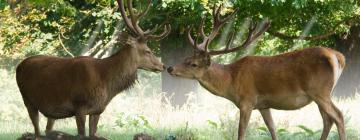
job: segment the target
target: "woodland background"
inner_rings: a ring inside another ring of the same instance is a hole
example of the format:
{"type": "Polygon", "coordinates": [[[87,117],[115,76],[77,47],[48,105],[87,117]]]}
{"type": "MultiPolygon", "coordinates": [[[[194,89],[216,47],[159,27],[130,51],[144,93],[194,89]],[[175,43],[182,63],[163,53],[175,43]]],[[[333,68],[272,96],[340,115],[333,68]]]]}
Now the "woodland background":
{"type": "MultiPolygon", "coordinates": [[[[221,35],[211,44],[210,49],[218,49],[224,46],[229,32],[234,31],[238,33],[234,43],[239,45],[244,37],[242,32],[245,28],[245,23],[250,19],[260,23],[266,18],[271,19],[271,26],[261,39],[246,50],[213,58],[219,63],[228,63],[247,55],[274,55],[295,50],[319,45],[332,48],[344,53],[347,65],[334,92],[334,98],[346,117],[349,139],[360,139],[360,122],[359,115],[360,99],[358,93],[360,86],[360,2],[356,0],[186,0],[153,0],[151,9],[145,19],[140,23],[143,28],[153,28],[157,24],[168,23],[172,24],[172,32],[168,37],[159,42],[150,42],[149,45],[166,65],[172,65],[183,60],[184,57],[191,54],[193,50],[186,41],[184,33],[188,25],[198,27],[202,18],[206,18],[205,31],[210,31],[212,26],[211,20],[212,6],[224,4],[223,15],[233,11],[236,6],[239,10],[235,19],[224,28],[221,35]]],[[[113,0],[0,0],[0,139],[14,139],[27,131],[32,132],[32,127],[16,85],[14,78],[16,65],[23,59],[29,56],[41,54],[69,57],[87,55],[99,58],[107,57],[118,50],[121,46],[110,41],[116,31],[124,29],[120,14],[117,9],[117,3],[113,0]]],[[[160,139],[173,135],[182,139],[236,139],[238,111],[232,103],[224,99],[209,94],[194,81],[171,77],[165,72],[160,75],[143,71],[139,71],[139,81],[133,89],[125,92],[116,97],[108,107],[103,118],[100,122],[100,135],[109,136],[115,139],[119,137],[130,139],[133,134],[140,132],[147,132],[160,139]]],[[[311,105],[303,109],[291,112],[277,111],[273,113],[275,121],[278,126],[277,130],[281,139],[319,139],[322,127],[321,117],[315,105],[311,105]],[[308,116],[315,113],[317,117],[308,116]]],[[[259,115],[255,113],[252,118],[248,136],[249,139],[270,139],[269,134],[259,115]]],[[[76,132],[74,119],[66,119],[56,124],[55,128],[72,133],[76,132]]],[[[146,0],[136,0],[133,5],[139,10],[144,9],[146,4],[146,0]]],[[[331,134],[331,139],[336,139],[337,135],[334,130],[331,134]]]]}

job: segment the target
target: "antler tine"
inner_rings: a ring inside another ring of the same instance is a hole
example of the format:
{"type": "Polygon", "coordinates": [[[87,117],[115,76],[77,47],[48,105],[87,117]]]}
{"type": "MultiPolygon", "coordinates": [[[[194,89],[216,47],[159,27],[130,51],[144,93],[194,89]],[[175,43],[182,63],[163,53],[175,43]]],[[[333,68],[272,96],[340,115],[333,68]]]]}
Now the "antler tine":
{"type": "Polygon", "coordinates": [[[193,43],[196,45],[192,47],[195,47],[196,50],[204,50],[200,48],[197,42],[198,42],[198,37],[195,38],[195,42],[193,43]]]}
{"type": "Polygon", "coordinates": [[[187,39],[191,46],[195,46],[195,44],[194,40],[191,35],[191,33],[192,27],[188,26],[187,29],[187,39]]]}
{"type": "Polygon", "coordinates": [[[223,5],[221,4],[218,8],[214,7],[213,11],[215,11],[214,16],[213,14],[214,18],[214,21],[217,21],[217,24],[219,20],[220,22],[220,13],[223,5]]]}
{"type": "Polygon", "coordinates": [[[223,23],[227,22],[233,18],[234,15],[235,17],[235,15],[239,10],[239,8],[236,8],[233,12],[222,20],[221,19],[221,23],[223,23]]]}
{"type": "Polygon", "coordinates": [[[138,19],[139,19],[135,13],[134,13],[133,9],[132,0],[127,0],[127,4],[128,8],[127,6],[130,16],[131,22],[135,30],[138,34],[139,36],[143,37],[144,35],[144,34],[143,30],[139,27],[138,23],[138,19]]]}
{"type": "Polygon", "coordinates": [[[209,43],[214,39],[220,30],[222,26],[234,16],[237,11],[237,9],[232,13],[223,19],[220,18],[221,14],[220,13],[223,5],[220,5],[217,9],[215,4],[214,3],[213,12],[212,10],[213,22],[213,26],[212,30],[208,36],[205,35],[204,29],[203,25],[204,27],[205,18],[203,18],[200,24],[199,30],[199,34],[203,37],[203,41],[201,44],[197,44],[197,40],[194,41],[192,38],[190,33],[191,29],[189,30],[188,31],[188,39],[191,45],[195,47],[195,49],[203,50],[203,51],[207,52],[208,50],[209,43]]]}
{"type": "Polygon", "coordinates": [[[216,9],[216,5],[214,3],[212,10],[213,19],[217,18],[216,17],[217,10],[216,9]]]}
{"type": "Polygon", "coordinates": [[[202,18],[199,28],[200,33],[203,38],[204,38],[208,37],[206,36],[204,30],[204,26],[205,18],[202,18]]]}
{"type": "Polygon", "coordinates": [[[203,51],[204,49],[200,43],[200,45],[196,42],[198,42],[198,37],[195,38],[195,42],[191,35],[191,33],[192,27],[188,27],[187,32],[188,41],[195,50],[199,51],[203,51]]]}
{"type": "Polygon", "coordinates": [[[204,48],[204,50],[207,54],[208,51],[208,49],[209,41],[211,40],[207,39],[206,40],[204,48]]]}
{"type": "Polygon", "coordinates": [[[249,32],[245,41],[239,46],[234,48],[230,48],[230,50],[228,46],[227,45],[225,49],[216,51],[212,51],[207,54],[214,55],[216,55],[228,53],[232,52],[237,51],[242,48],[246,48],[248,46],[261,35],[270,27],[270,22],[266,21],[265,21],[264,25],[261,29],[257,30],[257,24],[251,24],[250,22],[249,29],[248,27],[249,32]],[[254,33],[256,30],[257,32],[254,35],[254,33]]]}
{"type": "Polygon", "coordinates": [[[262,24],[263,27],[257,31],[257,32],[253,37],[253,38],[257,38],[265,32],[270,26],[270,22],[266,19],[267,20],[263,22],[265,23],[262,24]]]}
{"type": "Polygon", "coordinates": [[[238,10],[239,9],[234,10],[231,14],[227,16],[223,19],[220,18],[220,13],[223,5],[220,5],[219,8],[215,8],[214,6],[213,13],[213,19],[214,21],[213,28],[209,36],[208,37],[210,40],[211,41],[214,39],[220,30],[221,27],[227,22],[234,17],[234,16],[238,10]]]}
{"type": "Polygon", "coordinates": [[[261,35],[270,27],[270,23],[269,21],[265,21],[265,22],[262,27],[263,28],[257,30],[257,23],[252,24],[252,28],[250,25],[249,29],[249,33],[247,38],[245,42],[239,47],[244,48],[248,47],[254,40],[255,40],[261,35]],[[258,31],[254,34],[254,33],[256,30],[258,31]]]}
{"type": "Polygon", "coordinates": [[[226,45],[225,49],[223,50],[228,50],[231,46],[235,36],[235,33],[237,32],[233,31],[230,36],[230,37],[227,42],[226,45]]]}
{"type": "Polygon", "coordinates": [[[171,30],[171,26],[168,24],[164,26],[164,31],[159,35],[148,35],[147,38],[149,39],[156,40],[160,40],[164,38],[170,34],[171,30]]]}
{"type": "MultiPolygon", "coordinates": [[[[144,32],[139,25],[139,19],[140,19],[146,15],[150,9],[152,0],[147,0],[147,6],[145,10],[139,13],[135,13],[132,2],[132,0],[127,0],[127,9],[129,13],[129,18],[126,14],[123,0],[117,0],[117,1],[119,5],[121,14],[127,26],[130,30],[132,32],[139,37],[146,40],[149,39],[159,40],[162,39],[168,35],[171,31],[171,26],[169,25],[165,25],[164,27],[164,31],[159,35],[152,35],[152,33],[154,33],[158,30],[159,26],[157,25],[151,30],[147,30],[144,32]]],[[[165,22],[160,26],[162,26],[167,22],[165,22]]]]}
{"type": "MultiPolygon", "coordinates": [[[[222,25],[220,18],[220,13],[222,5],[220,5],[217,9],[216,6],[214,3],[213,12],[213,28],[209,36],[206,37],[210,39],[210,41],[216,36],[222,25]]],[[[206,42],[201,43],[203,44],[206,42]]]]}
{"type": "Polygon", "coordinates": [[[250,20],[250,24],[248,28],[248,34],[246,39],[241,46],[242,47],[248,46],[251,41],[251,40],[253,37],[254,31],[256,30],[257,24],[258,23],[252,23],[254,22],[250,20]]]}
{"type": "Polygon", "coordinates": [[[140,19],[146,15],[150,9],[151,5],[151,0],[146,0],[148,1],[146,9],[141,13],[138,15],[138,19],[140,19]]]}
{"type": "MultiPolygon", "coordinates": [[[[154,33],[159,29],[159,25],[157,23],[154,28],[150,30],[151,29],[146,30],[144,33],[145,35],[149,35],[154,33]]],[[[160,25],[160,27],[164,26],[162,25],[164,24],[160,25]]]]}
{"type": "Polygon", "coordinates": [[[132,32],[136,34],[137,34],[137,33],[134,28],[129,19],[126,15],[125,9],[124,5],[123,0],[117,0],[121,15],[122,16],[124,21],[126,25],[130,30],[132,32]]]}
{"type": "Polygon", "coordinates": [[[157,23],[153,29],[145,31],[144,33],[145,35],[148,39],[159,40],[164,38],[169,35],[171,31],[171,27],[170,24],[166,24],[168,23],[168,19],[166,20],[162,23],[161,22],[160,26],[157,23]],[[151,35],[154,33],[159,30],[160,27],[162,27],[164,26],[164,31],[159,35],[151,35]]]}

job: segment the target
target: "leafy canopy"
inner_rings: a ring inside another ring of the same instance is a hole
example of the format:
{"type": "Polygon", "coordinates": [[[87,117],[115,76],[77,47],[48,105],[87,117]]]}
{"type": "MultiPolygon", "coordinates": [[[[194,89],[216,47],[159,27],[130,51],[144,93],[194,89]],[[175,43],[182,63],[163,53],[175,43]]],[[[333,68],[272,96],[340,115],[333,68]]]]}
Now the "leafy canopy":
{"type": "MultiPolygon", "coordinates": [[[[160,24],[166,21],[172,25],[172,32],[183,35],[187,26],[199,27],[201,18],[206,18],[205,31],[210,32],[212,25],[211,15],[213,5],[224,5],[223,15],[230,13],[236,8],[239,8],[234,24],[228,29],[239,31],[243,30],[245,19],[249,18],[257,22],[261,22],[265,18],[269,18],[272,22],[271,27],[262,40],[258,42],[254,53],[261,55],[269,55],[287,51],[292,48],[305,47],[312,45],[325,45],[330,47],[334,46],[334,39],[331,37],[321,40],[312,40],[308,41],[288,39],[281,39],[277,37],[276,33],[297,38],[297,36],[316,36],[326,34],[330,32],[340,35],[347,32],[351,26],[356,26],[359,24],[360,4],[357,0],[294,0],[290,1],[282,0],[152,0],[153,7],[150,12],[140,24],[146,28],[153,28],[156,24],[160,24]]],[[[103,46],[107,44],[118,27],[124,30],[124,26],[122,26],[121,17],[117,10],[117,4],[115,0],[52,0],[10,1],[0,0],[0,55],[10,57],[22,57],[37,54],[50,54],[64,56],[70,55],[64,49],[76,55],[80,55],[96,45],[103,46]]],[[[145,7],[146,0],[136,0],[135,5],[138,11],[145,7]]],[[[212,43],[212,48],[222,47],[224,40],[220,36],[216,43],[212,43]]],[[[234,43],[238,44],[243,37],[240,35],[234,43]]],[[[225,28],[222,33],[226,35],[228,31],[225,28]]],[[[152,47],[159,44],[151,43],[152,47]]],[[[161,51],[157,49],[157,54],[161,51]]]]}

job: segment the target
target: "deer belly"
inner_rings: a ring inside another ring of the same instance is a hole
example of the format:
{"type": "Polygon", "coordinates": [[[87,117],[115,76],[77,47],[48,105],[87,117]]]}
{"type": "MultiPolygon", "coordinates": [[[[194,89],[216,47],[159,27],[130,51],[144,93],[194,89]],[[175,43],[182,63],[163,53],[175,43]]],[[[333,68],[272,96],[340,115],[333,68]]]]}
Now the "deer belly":
{"type": "Polygon", "coordinates": [[[63,103],[65,104],[57,105],[49,105],[45,107],[39,109],[39,111],[47,117],[57,119],[65,118],[74,116],[76,111],[75,110],[73,106],[69,103],[63,103]]]}
{"type": "Polygon", "coordinates": [[[272,108],[282,110],[292,110],[299,109],[307,105],[312,102],[311,98],[306,95],[298,95],[296,96],[288,96],[278,97],[274,96],[272,100],[268,100],[267,103],[266,103],[269,108],[272,108]]]}
{"type": "Polygon", "coordinates": [[[76,108],[74,104],[75,103],[67,102],[60,105],[49,105],[43,108],[40,108],[40,112],[45,115],[44,116],[57,119],[65,118],[75,116],[76,112],[80,112],[84,114],[84,115],[93,114],[97,114],[103,112],[104,108],[107,105],[97,104],[94,100],[94,103],[81,105],[76,105],[76,108]]]}

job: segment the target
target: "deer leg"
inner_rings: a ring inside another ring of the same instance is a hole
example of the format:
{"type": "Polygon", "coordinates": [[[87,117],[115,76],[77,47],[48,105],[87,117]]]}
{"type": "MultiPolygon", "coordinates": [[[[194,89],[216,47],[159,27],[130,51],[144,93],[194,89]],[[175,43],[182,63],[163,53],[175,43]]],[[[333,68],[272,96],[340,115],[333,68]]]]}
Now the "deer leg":
{"type": "Polygon", "coordinates": [[[39,110],[36,108],[32,106],[34,105],[30,104],[31,103],[27,100],[28,99],[23,97],[24,103],[27,109],[29,116],[34,127],[35,135],[35,140],[39,140],[40,138],[41,132],[40,134],[39,121],[39,110]]]}
{"type": "Polygon", "coordinates": [[[48,119],[45,132],[46,134],[50,132],[53,128],[55,120],[56,119],[50,118],[48,118],[48,119]]]}
{"type": "Polygon", "coordinates": [[[331,102],[331,105],[332,107],[335,111],[335,116],[337,116],[337,119],[335,120],[336,126],[337,126],[340,139],[341,140],[346,140],[346,136],[345,127],[344,119],[341,111],[331,102]]]}
{"type": "Polygon", "coordinates": [[[76,122],[78,131],[78,135],[81,137],[85,136],[85,127],[86,115],[80,114],[78,114],[74,117],[76,118],[76,122]]]}
{"type": "Polygon", "coordinates": [[[273,140],[277,140],[276,132],[275,131],[275,127],[272,117],[270,110],[271,109],[261,109],[259,110],[267,127],[271,135],[272,139],[273,140]]]}
{"type": "Polygon", "coordinates": [[[89,136],[92,137],[96,137],[97,126],[99,118],[100,118],[100,114],[92,114],[91,116],[90,114],[89,121],[89,136]]]}
{"type": "Polygon", "coordinates": [[[323,111],[319,106],[319,110],[321,114],[323,121],[323,130],[320,140],[326,140],[326,138],[327,138],[333,124],[333,120],[329,117],[325,111],[323,111]]]}
{"type": "Polygon", "coordinates": [[[249,122],[252,111],[252,109],[250,108],[246,108],[242,107],[244,108],[240,108],[240,118],[239,122],[238,135],[238,140],[245,140],[245,134],[247,126],[249,122]]]}
{"type": "Polygon", "coordinates": [[[31,120],[34,127],[35,134],[35,138],[36,140],[39,139],[41,134],[40,135],[39,122],[39,115],[38,110],[30,106],[26,106],[31,120]]]}
{"type": "MultiPolygon", "coordinates": [[[[333,104],[330,98],[331,97],[318,97],[320,98],[316,98],[315,101],[318,105],[320,109],[324,111],[335,123],[338,129],[339,136],[340,140],[346,140],[345,128],[344,124],[344,120],[342,114],[338,108],[333,104]]],[[[321,138],[326,139],[326,137],[324,136],[325,138],[321,137],[321,138]]],[[[326,135],[324,133],[322,134],[326,135]]],[[[324,125],[325,127],[325,124],[324,125]]]]}

